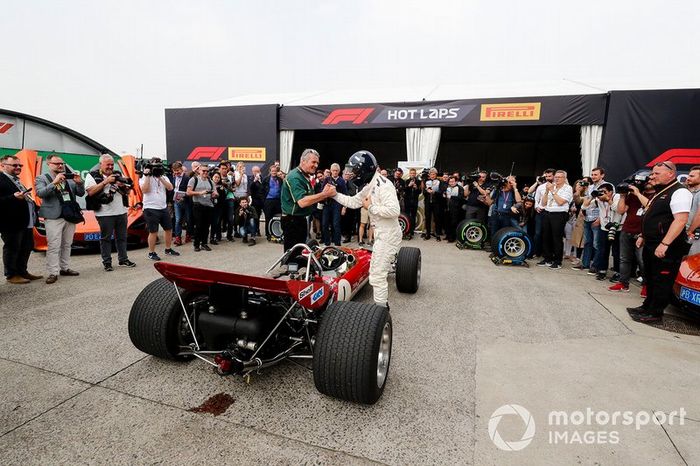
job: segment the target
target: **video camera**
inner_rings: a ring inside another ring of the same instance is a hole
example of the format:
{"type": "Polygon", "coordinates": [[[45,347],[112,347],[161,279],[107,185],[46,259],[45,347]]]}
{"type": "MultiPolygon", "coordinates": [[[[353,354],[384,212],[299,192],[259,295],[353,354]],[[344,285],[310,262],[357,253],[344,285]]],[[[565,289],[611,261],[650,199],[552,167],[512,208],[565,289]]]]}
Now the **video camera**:
{"type": "Polygon", "coordinates": [[[417,177],[419,181],[421,181],[429,179],[430,168],[424,168],[417,177]]]}
{"type": "Polygon", "coordinates": [[[616,192],[620,194],[626,194],[630,192],[630,186],[635,186],[638,190],[643,191],[645,186],[649,181],[649,175],[645,172],[641,172],[623,180],[624,181],[616,186],[616,192]]]}
{"type": "Polygon", "coordinates": [[[137,162],[136,173],[140,176],[151,176],[160,177],[170,172],[170,167],[163,163],[163,161],[159,158],[155,157],[147,161],[141,161],[137,162]]]}

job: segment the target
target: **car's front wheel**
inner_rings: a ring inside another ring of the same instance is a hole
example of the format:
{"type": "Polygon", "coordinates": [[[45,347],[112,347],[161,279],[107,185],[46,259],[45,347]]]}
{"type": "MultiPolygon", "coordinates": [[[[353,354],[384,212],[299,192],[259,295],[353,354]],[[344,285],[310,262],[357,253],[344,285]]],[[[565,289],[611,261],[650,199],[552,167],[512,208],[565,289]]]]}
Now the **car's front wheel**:
{"type": "Polygon", "coordinates": [[[375,404],[381,396],[387,383],[390,364],[392,343],[392,322],[388,309],[373,304],[350,302],[335,302],[330,305],[323,314],[316,337],[313,361],[313,371],[315,386],[322,393],[332,397],[358,403],[375,404]]]}

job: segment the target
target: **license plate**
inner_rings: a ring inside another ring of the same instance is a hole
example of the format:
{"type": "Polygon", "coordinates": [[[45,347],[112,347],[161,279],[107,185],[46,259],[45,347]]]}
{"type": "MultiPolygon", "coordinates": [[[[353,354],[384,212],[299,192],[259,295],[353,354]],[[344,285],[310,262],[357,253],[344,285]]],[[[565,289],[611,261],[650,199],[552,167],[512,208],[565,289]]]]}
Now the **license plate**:
{"type": "Polygon", "coordinates": [[[101,237],[101,234],[99,233],[87,233],[85,234],[84,235],[84,241],[100,241],[101,237]]]}
{"type": "Polygon", "coordinates": [[[680,299],[689,303],[700,306],[700,292],[685,287],[681,287],[680,292],[680,299]]]}

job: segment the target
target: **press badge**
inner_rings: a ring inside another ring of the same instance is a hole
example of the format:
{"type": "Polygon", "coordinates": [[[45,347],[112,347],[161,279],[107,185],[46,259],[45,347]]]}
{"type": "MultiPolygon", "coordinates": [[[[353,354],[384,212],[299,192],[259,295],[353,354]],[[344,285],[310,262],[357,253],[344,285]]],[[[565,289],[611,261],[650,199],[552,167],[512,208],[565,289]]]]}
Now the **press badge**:
{"type": "Polygon", "coordinates": [[[641,217],[642,216],[643,216],[645,212],[643,207],[642,209],[641,207],[640,207],[637,212],[636,215],[641,217]]]}
{"type": "Polygon", "coordinates": [[[66,202],[67,202],[71,200],[70,195],[68,191],[64,191],[62,194],[63,201],[66,202]]]}

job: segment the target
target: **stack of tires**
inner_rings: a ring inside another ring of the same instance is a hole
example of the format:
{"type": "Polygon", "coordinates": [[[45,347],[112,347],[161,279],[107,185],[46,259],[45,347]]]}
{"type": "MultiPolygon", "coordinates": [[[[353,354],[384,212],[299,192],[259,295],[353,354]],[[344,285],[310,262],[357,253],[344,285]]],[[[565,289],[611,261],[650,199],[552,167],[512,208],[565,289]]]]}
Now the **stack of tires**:
{"type": "Polygon", "coordinates": [[[520,263],[525,262],[526,258],[531,254],[532,246],[531,240],[526,233],[519,228],[515,227],[505,227],[497,231],[491,241],[493,255],[500,259],[520,263]]]}
{"type": "Polygon", "coordinates": [[[488,228],[482,223],[475,220],[464,220],[457,225],[456,235],[458,248],[483,249],[484,244],[488,238],[488,228]]]}

